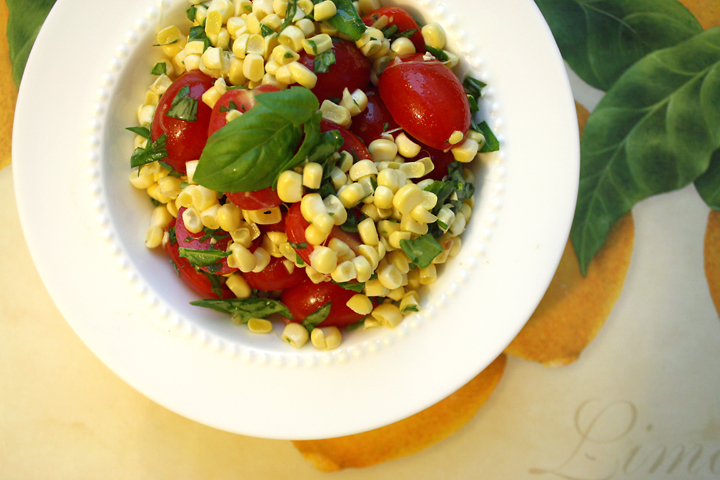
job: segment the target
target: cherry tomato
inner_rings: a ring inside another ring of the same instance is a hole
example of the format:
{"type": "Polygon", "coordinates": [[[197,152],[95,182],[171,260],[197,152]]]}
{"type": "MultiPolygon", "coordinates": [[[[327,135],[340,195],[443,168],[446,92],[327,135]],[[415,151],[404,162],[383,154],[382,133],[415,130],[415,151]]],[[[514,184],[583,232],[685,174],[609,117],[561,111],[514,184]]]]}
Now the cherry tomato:
{"type": "Polygon", "coordinates": [[[182,75],[168,88],[161,98],[155,113],[151,127],[151,140],[155,140],[165,132],[167,138],[166,147],[168,156],[163,160],[179,172],[186,173],[185,161],[198,160],[207,141],[207,132],[211,114],[211,108],[202,101],[202,94],[213,86],[215,80],[198,70],[193,70],[182,75]],[[189,86],[189,97],[197,100],[196,121],[183,120],[167,116],[166,113],[170,108],[179,90],[185,86],[189,86]]]}
{"type": "Polygon", "coordinates": [[[460,131],[464,136],[470,127],[470,109],[468,99],[460,81],[451,70],[435,59],[425,60],[422,54],[414,54],[403,57],[398,57],[388,64],[380,76],[379,83],[379,91],[382,99],[391,115],[404,130],[424,144],[440,150],[447,151],[453,146],[447,142],[454,131],[460,131]]]}
{"type": "Polygon", "coordinates": [[[249,110],[255,105],[256,101],[255,96],[264,93],[278,91],[280,90],[275,86],[267,84],[259,86],[252,90],[241,88],[234,88],[229,90],[219,98],[213,108],[208,128],[208,137],[227,124],[227,111],[230,109],[235,109],[241,112],[245,112],[249,110]],[[229,105],[232,102],[234,106],[229,105]]]}
{"type": "Polygon", "coordinates": [[[377,90],[373,87],[366,90],[366,95],[368,99],[368,103],[366,109],[359,114],[353,117],[350,131],[362,140],[365,145],[369,145],[373,140],[379,139],[384,131],[390,131],[399,127],[384,104],[377,90]]]}
{"type": "MultiPolygon", "coordinates": [[[[165,246],[166,253],[175,266],[180,277],[183,281],[203,298],[234,298],[234,294],[222,283],[220,296],[213,289],[213,285],[206,274],[197,271],[186,258],[180,257],[179,252],[179,244],[176,242],[167,242],[165,246]]],[[[168,227],[169,229],[177,225],[174,219],[168,227]]],[[[218,280],[223,279],[219,275],[218,280]]]]}
{"type": "Polygon", "coordinates": [[[260,210],[272,208],[280,205],[283,203],[278,196],[276,191],[269,187],[261,190],[248,192],[226,192],[225,195],[231,202],[240,208],[246,210],[260,210]]]}
{"type": "MultiPolygon", "coordinates": [[[[298,244],[306,244],[306,248],[294,248],[298,255],[308,264],[310,264],[310,255],[314,248],[312,244],[307,243],[305,231],[309,224],[302,215],[299,202],[292,204],[285,218],[285,230],[289,241],[298,244]]],[[[354,252],[358,253],[358,248],[362,243],[358,235],[343,231],[340,227],[334,226],[327,240],[332,238],[336,238],[346,243],[354,252]]]]}
{"type": "MultiPolygon", "coordinates": [[[[186,208],[182,206],[179,210],[175,227],[177,242],[179,247],[197,250],[207,250],[211,249],[225,251],[231,239],[230,235],[226,232],[218,231],[215,244],[211,243],[213,239],[203,231],[196,233],[189,232],[184,224],[182,215],[186,208]]],[[[238,270],[227,265],[227,257],[223,259],[210,266],[204,267],[199,267],[201,270],[218,275],[224,275],[238,270]]]]}
{"type": "MultiPolygon", "coordinates": [[[[317,97],[320,103],[332,97],[342,98],[344,88],[348,88],[351,93],[357,89],[364,89],[370,82],[371,63],[353,43],[342,39],[333,39],[333,49],[336,63],[331,65],[326,73],[316,73],[317,82],[312,91],[317,97]]],[[[298,61],[310,70],[314,72],[314,56],[308,54],[303,50],[298,61]]]]}
{"type": "Polygon", "coordinates": [[[339,327],[345,327],[361,320],[366,316],[357,313],[350,309],[346,304],[349,299],[358,293],[344,288],[331,281],[315,284],[308,279],[301,283],[283,291],[280,300],[287,306],[294,318],[293,322],[301,322],[309,315],[328,303],[332,302],[328,317],[317,326],[322,327],[334,326],[339,327]]]}
{"type": "Polygon", "coordinates": [[[366,146],[357,136],[347,129],[329,120],[322,118],[320,126],[320,130],[323,132],[333,130],[338,130],[343,138],[344,142],[339,151],[347,151],[355,156],[357,160],[368,159],[372,159],[372,158],[366,146]]]}
{"type": "Polygon", "coordinates": [[[416,31],[409,37],[414,45],[417,52],[423,53],[426,51],[425,44],[422,34],[418,25],[409,13],[403,9],[398,7],[384,7],[363,16],[362,20],[367,26],[371,26],[384,15],[388,18],[387,26],[383,30],[393,25],[398,27],[397,33],[399,33],[414,29],[416,31]]]}
{"type": "Polygon", "coordinates": [[[269,291],[280,290],[292,287],[298,284],[307,278],[304,268],[294,267],[292,273],[289,272],[284,262],[285,258],[272,257],[270,263],[261,271],[257,273],[251,272],[247,273],[243,273],[243,277],[251,288],[263,291],[269,291]]]}

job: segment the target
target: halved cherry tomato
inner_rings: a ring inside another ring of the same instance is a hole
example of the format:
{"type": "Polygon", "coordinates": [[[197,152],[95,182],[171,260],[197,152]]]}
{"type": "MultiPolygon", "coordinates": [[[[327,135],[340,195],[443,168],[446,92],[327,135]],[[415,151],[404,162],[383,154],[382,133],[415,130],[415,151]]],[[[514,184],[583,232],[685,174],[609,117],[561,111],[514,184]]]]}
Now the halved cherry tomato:
{"type": "Polygon", "coordinates": [[[380,76],[379,83],[379,91],[382,99],[391,115],[404,130],[424,144],[440,150],[447,151],[453,146],[447,141],[455,131],[460,131],[464,136],[470,127],[470,108],[466,93],[460,81],[451,70],[435,59],[425,60],[421,53],[397,58],[388,64],[380,76]]]}
{"type": "Polygon", "coordinates": [[[380,138],[383,132],[398,128],[398,125],[384,104],[377,90],[373,87],[367,89],[365,93],[368,99],[368,103],[366,109],[359,114],[353,117],[350,131],[362,140],[365,145],[369,145],[372,141],[380,138]]]}
{"type": "Polygon", "coordinates": [[[381,16],[388,16],[388,21],[387,26],[383,30],[393,25],[397,25],[398,28],[397,33],[408,31],[414,29],[416,31],[409,37],[415,47],[416,52],[425,53],[425,43],[418,25],[409,13],[403,9],[398,7],[384,7],[365,15],[362,19],[366,26],[372,26],[381,16]]]}
{"type": "MultiPolygon", "coordinates": [[[[309,224],[302,215],[299,202],[292,204],[285,218],[285,230],[289,241],[298,244],[305,244],[306,248],[294,248],[298,255],[309,265],[310,263],[310,255],[314,249],[313,245],[308,243],[305,235],[305,231],[309,224]]],[[[359,235],[354,234],[343,231],[340,227],[334,226],[327,239],[336,238],[346,243],[354,252],[358,253],[358,248],[362,243],[359,235]]]]}
{"type": "MultiPolygon", "coordinates": [[[[180,257],[179,252],[179,243],[170,241],[165,244],[165,249],[166,253],[175,266],[178,274],[185,284],[186,284],[196,292],[203,298],[234,298],[234,294],[223,283],[221,286],[221,295],[218,295],[213,289],[213,285],[206,274],[197,271],[186,258],[180,257]]],[[[176,227],[175,219],[169,224],[168,228],[176,227]]],[[[218,280],[222,281],[222,276],[217,276],[218,280]]]]}
{"type": "MultiPolygon", "coordinates": [[[[331,65],[326,73],[316,73],[317,82],[312,91],[317,97],[320,103],[332,97],[342,98],[344,88],[348,88],[351,93],[358,89],[364,89],[370,83],[371,63],[353,43],[345,40],[333,38],[333,50],[335,57],[335,63],[331,65]]],[[[298,61],[310,70],[314,72],[314,56],[308,54],[303,50],[298,61]]]]}
{"type": "Polygon", "coordinates": [[[261,271],[256,273],[252,272],[244,273],[242,275],[250,287],[263,291],[269,291],[280,290],[292,287],[298,284],[308,278],[303,268],[294,267],[292,273],[288,271],[283,258],[272,257],[270,263],[261,271]]]}
{"type": "Polygon", "coordinates": [[[167,163],[180,173],[186,173],[185,162],[199,159],[207,140],[207,132],[211,114],[211,108],[202,101],[202,94],[213,86],[215,80],[198,70],[193,70],[182,75],[168,88],[161,98],[156,110],[151,127],[151,140],[155,140],[165,132],[167,138],[166,145],[168,155],[163,161],[167,163]],[[197,101],[196,121],[182,120],[165,115],[180,89],[189,85],[189,97],[197,101]]]}
{"type": "Polygon", "coordinates": [[[277,194],[277,192],[270,187],[268,187],[261,190],[248,192],[225,192],[226,197],[234,204],[240,208],[246,210],[260,210],[272,208],[280,205],[283,203],[277,194]]]}
{"type": "Polygon", "coordinates": [[[357,136],[347,129],[327,119],[323,118],[320,125],[320,130],[323,132],[333,130],[338,130],[344,141],[343,145],[338,149],[341,151],[347,151],[355,156],[357,160],[368,159],[372,159],[372,158],[366,146],[357,136]]]}
{"type": "Polygon", "coordinates": [[[255,96],[264,93],[278,91],[280,89],[273,85],[265,84],[267,85],[261,85],[254,89],[250,90],[243,88],[234,88],[229,90],[221,96],[213,107],[208,129],[208,137],[227,124],[227,110],[234,109],[244,113],[253,107],[256,102],[255,96]],[[233,106],[229,105],[232,101],[233,106]]]}
{"type": "Polygon", "coordinates": [[[284,290],[281,296],[281,301],[287,306],[294,318],[293,322],[301,322],[309,315],[328,303],[332,302],[329,314],[326,319],[316,326],[321,327],[335,326],[344,327],[362,320],[365,316],[355,312],[346,305],[348,300],[358,293],[344,288],[331,281],[315,284],[308,279],[297,285],[284,290]]]}
{"type": "MultiPolygon", "coordinates": [[[[184,224],[182,215],[186,208],[182,206],[178,211],[177,221],[175,227],[176,236],[179,247],[197,250],[207,250],[212,249],[222,251],[226,250],[231,239],[230,235],[225,232],[218,231],[219,238],[216,237],[216,241],[213,245],[211,236],[206,236],[204,231],[197,233],[189,232],[184,224]]],[[[213,265],[199,268],[209,273],[220,275],[224,275],[238,270],[227,265],[227,258],[224,258],[213,265]]]]}

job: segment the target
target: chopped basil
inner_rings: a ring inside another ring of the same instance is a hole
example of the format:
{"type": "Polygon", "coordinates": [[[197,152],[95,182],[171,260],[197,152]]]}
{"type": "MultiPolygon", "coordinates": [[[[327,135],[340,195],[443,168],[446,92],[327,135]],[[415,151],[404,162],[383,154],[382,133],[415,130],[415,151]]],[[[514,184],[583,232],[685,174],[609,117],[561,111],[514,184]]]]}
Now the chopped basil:
{"type": "Polygon", "coordinates": [[[260,25],[260,30],[262,37],[267,37],[267,36],[275,34],[274,30],[268,26],[262,23],[260,25]]]}
{"type": "Polygon", "coordinates": [[[337,12],[332,18],[328,19],[328,23],[337,30],[353,39],[354,41],[358,41],[367,27],[360,17],[351,0],[332,0],[336,6],[337,12]]]}
{"type": "Polygon", "coordinates": [[[412,312],[419,312],[418,306],[416,305],[409,305],[402,309],[401,313],[412,312]]]}
{"type": "Polygon", "coordinates": [[[417,28],[413,28],[415,29],[411,29],[400,32],[394,35],[394,39],[395,38],[405,37],[408,38],[415,34],[418,30],[417,28]]]}
{"type": "Polygon", "coordinates": [[[195,26],[191,27],[188,38],[188,42],[195,41],[204,41],[203,52],[212,45],[210,40],[207,36],[204,25],[195,26]]]}
{"type": "Polygon", "coordinates": [[[196,18],[197,11],[197,7],[193,5],[189,8],[186,11],[187,18],[192,22],[194,22],[196,18]]]}
{"type": "Polygon", "coordinates": [[[169,240],[171,245],[173,245],[177,243],[176,233],[175,228],[173,225],[172,227],[168,228],[169,240]]]}
{"type": "Polygon", "coordinates": [[[474,96],[478,100],[482,95],[482,89],[487,86],[487,84],[471,76],[467,76],[463,81],[462,84],[467,94],[474,96]]]}
{"type": "Polygon", "coordinates": [[[159,62],[157,63],[156,63],[151,71],[152,76],[153,75],[159,75],[166,74],[167,72],[167,64],[164,62],[159,62]]]}
{"type": "Polygon", "coordinates": [[[365,216],[361,214],[361,219],[358,219],[355,209],[348,209],[347,214],[347,220],[339,227],[344,231],[350,233],[358,233],[358,225],[365,216]]]}
{"type": "Polygon", "coordinates": [[[169,172],[168,175],[174,177],[178,178],[182,177],[182,174],[174,169],[171,165],[161,160],[158,160],[158,162],[163,168],[169,172]]]}
{"type": "Polygon", "coordinates": [[[293,317],[288,308],[281,302],[277,300],[266,298],[250,297],[243,299],[236,298],[232,299],[206,299],[190,302],[192,305],[212,309],[219,312],[230,314],[235,322],[241,324],[245,324],[252,318],[264,318],[274,313],[278,313],[288,319],[293,320],[293,317]]]}
{"type": "Polygon", "coordinates": [[[308,245],[307,246],[307,242],[296,243],[294,242],[289,242],[290,246],[294,249],[307,249],[308,245]]]}
{"type": "Polygon", "coordinates": [[[287,6],[284,20],[279,29],[276,35],[278,35],[287,27],[291,24],[296,13],[297,9],[297,0],[289,0],[287,6]]]}
{"type": "Polygon", "coordinates": [[[211,291],[219,297],[222,297],[223,292],[222,291],[222,285],[220,277],[217,275],[200,270],[201,273],[205,275],[205,276],[209,281],[211,285],[211,291]]]}
{"type": "Polygon", "coordinates": [[[477,126],[479,132],[483,134],[485,138],[485,143],[479,151],[482,153],[497,151],[499,150],[499,142],[497,138],[485,120],[477,126]]]}
{"type": "Polygon", "coordinates": [[[364,322],[365,320],[364,319],[359,321],[345,327],[346,330],[354,330],[356,329],[364,326],[364,322]]]}
{"type": "Polygon", "coordinates": [[[314,55],[317,55],[317,45],[315,41],[311,39],[306,39],[307,43],[311,46],[314,55]]]}
{"type": "Polygon", "coordinates": [[[217,241],[227,238],[229,234],[222,230],[218,229],[212,229],[204,228],[204,234],[197,240],[202,243],[209,239],[213,239],[217,241]]]}
{"type": "Polygon", "coordinates": [[[397,33],[398,29],[399,29],[397,24],[393,24],[381,30],[386,38],[388,38],[388,39],[397,33]]]}
{"type": "Polygon", "coordinates": [[[151,134],[150,133],[150,129],[146,127],[141,126],[137,126],[135,127],[126,127],[126,130],[130,131],[147,139],[150,139],[151,134]]]}
{"type": "Polygon", "coordinates": [[[221,105],[219,109],[219,113],[223,113],[228,112],[231,110],[239,110],[238,106],[236,105],[234,101],[230,101],[228,105],[228,106],[221,105]]]}
{"type": "Polygon", "coordinates": [[[315,56],[314,59],[314,73],[327,73],[329,70],[331,65],[335,64],[336,60],[334,50],[330,49],[315,56]]]}
{"type": "Polygon", "coordinates": [[[218,250],[201,250],[191,249],[183,247],[179,247],[179,256],[188,259],[191,265],[198,267],[207,267],[230,255],[230,252],[218,250]]]}
{"type": "Polygon", "coordinates": [[[190,89],[189,85],[185,85],[180,89],[171,103],[170,107],[165,114],[166,116],[177,119],[186,121],[195,122],[197,119],[197,115],[198,103],[197,99],[190,97],[190,89]]]}
{"type": "Polygon", "coordinates": [[[136,148],[131,157],[131,167],[136,167],[162,159],[167,157],[166,140],[167,138],[165,132],[154,141],[149,143],[145,148],[141,147],[136,148]]]}
{"type": "Polygon", "coordinates": [[[435,258],[443,252],[443,248],[431,234],[426,234],[413,240],[401,240],[400,245],[410,261],[419,268],[425,268],[429,266],[435,258]]]}
{"type": "Polygon", "coordinates": [[[315,311],[307,316],[301,323],[307,330],[311,332],[315,327],[327,318],[331,310],[332,302],[328,302],[328,303],[319,308],[315,311]]]}
{"type": "Polygon", "coordinates": [[[304,260],[300,257],[298,253],[296,251],[296,262],[298,266],[304,266],[305,264],[304,260]]]}
{"type": "Polygon", "coordinates": [[[177,39],[175,40],[174,40],[165,44],[155,44],[152,46],[160,46],[171,45],[178,42],[179,40],[177,39]]]}
{"type": "Polygon", "coordinates": [[[436,48],[428,45],[426,45],[426,50],[430,53],[438,60],[441,62],[445,62],[449,60],[448,56],[443,49],[436,48]]]}
{"type": "Polygon", "coordinates": [[[332,281],[336,284],[344,289],[354,291],[359,293],[362,292],[365,287],[365,283],[363,282],[338,282],[332,281]]]}

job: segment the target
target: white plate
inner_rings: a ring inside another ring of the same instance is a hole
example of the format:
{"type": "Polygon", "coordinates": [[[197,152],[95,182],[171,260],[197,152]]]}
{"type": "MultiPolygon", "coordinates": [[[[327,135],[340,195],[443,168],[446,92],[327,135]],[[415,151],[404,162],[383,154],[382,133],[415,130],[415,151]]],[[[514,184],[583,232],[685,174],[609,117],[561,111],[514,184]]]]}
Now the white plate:
{"type": "Polygon", "coordinates": [[[177,279],[163,255],[148,251],[143,244],[150,206],[146,198],[127,183],[133,135],[122,129],[136,124],[135,110],[152,78],[148,72],[160,53],[153,50],[155,29],[183,18],[186,2],[59,0],[45,23],[31,55],[18,98],[13,145],[15,188],[24,232],[40,274],[59,309],[86,344],[109,368],[143,394],[179,414],[213,427],[247,435],[283,439],[309,439],[346,435],[390,424],[430,406],[466,383],[501,353],[533,311],[549,283],[565,245],[575,205],[579,160],[578,134],[573,102],[563,64],[547,26],[531,0],[454,0],[446,2],[398,0],[392,3],[409,8],[419,19],[440,21],[446,28],[466,68],[490,84],[485,99],[486,117],[502,140],[501,153],[488,155],[478,170],[477,206],[459,257],[450,262],[423,298],[424,311],[405,320],[398,328],[351,332],[338,350],[322,353],[309,346],[297,351],[271,335],[251,335],[219,314],[187,305],[193,297],[177,279]]]}

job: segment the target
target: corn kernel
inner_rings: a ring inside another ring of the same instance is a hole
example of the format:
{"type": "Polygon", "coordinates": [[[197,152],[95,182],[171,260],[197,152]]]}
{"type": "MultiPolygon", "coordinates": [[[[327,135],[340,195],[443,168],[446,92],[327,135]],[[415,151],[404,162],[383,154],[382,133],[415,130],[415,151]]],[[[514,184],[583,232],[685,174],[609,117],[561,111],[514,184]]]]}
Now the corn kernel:
{"type": "Polygon", "coordinates": [[[423,194],[421,189],[414,184],[408,184],[401,187],[395,194],[393,198],[393,206],[399,210],[402,215],[406,215],[423,200],[423,194]]]}
{"type": "Polygon", "coordinates": [[[347,211],[343,205],[339,198],[334,195],[328,195],[324,200],[323,198],[323,203],[328,213],[332,218],[335,225],[341,225],[345,223],[347,219],[347,211]]]}
{"type": "Polygon", "coordinates": [[[337,255],[332,249],[322,246],[316,246],[310,256],[311,266],[320,273],[325,274],[329,274],[334,270],[337,265],[337,255]]]}
{"type": "Polygon", "coordinates": [[[285,45],[291,48],[295,52],[299,52],[303,47],[303,40],[306,38],[302,30],[296,26],[290,25],[283,30],[278,37],[278,40],[281,45],[285,45]]]}
{"type": "Polygon", "coordinates": [[[243,212],[249,222],[261,225],[269,225],[279,223],[282,219],[282,214],[279,207],[274,207],[270,209],[258,210],[244,210],[243,212]]]}
{"type": "Polygon", "coordinates": [[[182,217],[183,222],[187,230],[192,233],[200,233],[203,229],[203,225],[201,221],[200,215],[196,209],[191,207],[192,208],[188,208],[183,212],[182,217]]]}
{"type": "Polygon", "coordinates": [[[402,282],[402,274],[394,265],[390,264],[386,264],[378,269],[378,279],[383,286],[389,290],[393,290],[401,286],[402,282]]]}
{"type": "Polygon", "coordinates": [[[398,148],[394,141],[383,139],[375,139],[368,146],[368,150],[375,162],[389,161],[394,159],[398,152],[398,148]]]}
{"type": "Polygon", "coordinates": [[[284,202],[293,203],[301,201],[303,192],[303,176],[291,170],[285,170],[279,175],[277,183],[277,196],[284,202]]]}
{"type": "Polygon", "coordinates": [[[283,331],[282,336],[283,341],[284,341],[296,348],[300,348],[308,341],[309,337],[309,333],[305,327],[298,323],[290,323],[286,325],[283,331]]]}
{"type": "Polygon", "coordinates": [[[302,197],[301,204],[301,213],[306,221],[311,222],[319,215],[328,213],[321,196],[315,192],[302,197]]]}
{"type": "Polygon", "coordinates": [[[258,334],[270,333],[273,329],[272,324],[269,320],[257,318],[251,318],[247,324],[249,330],[253,333],[260,333],[258,334]]]}
{"type": "Polygon", "coordinates": [[[340,331],[337,327],[331,326],[333,327],[328,327],[314,328],[310,336],[313,346],[319,349],[333,349],[338,347],[342,341],[342,337],[340,331]]]}
{"type": "Polygon", "coordinates": [[[361,315],[367,315],[371,313],[373,309],[373,304],[371,300],[365,295],[361,294],[356,294],[351,297],[346,303],[347,307],[357,313],[361,315]]]}
{"type": "Polygon", "coordinates": [[[365,189],[362,184],[356,183],[343,186],[339,191],[337,195],[345,208],[352,208],[362,201],[362,199],[366,196],[365,189]]]}
{"type": "Polygon", "coordinates": [[[414,54],[416,50],[414,45],[410,39],[406,37],[401,37],[394,40],[391,45],[390,49],[395,55],[400,56],[414,54]]]}
{"type": "Polygon", "coordinates": [[[306,67],[298,62],[293,62],[287,65],[293,80],[303,86],[310,89],[314,88],[317,82],[317,77],[314,72],[311,71],[306,67]]]}
{"type": "Polygon", "coordinates": [[[375,223],[372,218],[366,218],[358,224],[358,231],[361,238],[363,242],[367,245],[374,246],[378,245],[379,241],[378,233],[376,227],[375,223]]]}
{"type": "Polygon", "coordinates": [[[399,308],[391,303],[388,303],[376,306],[371,315],[384,326],[394,328],[402,322],[402,315],[399,308]]]}
{"type": "Polygon", "coordinates": [[[358,282],[365,282],[369,280],[373,273],[373,269],[368,259],[363,256],[356,256],[351,260],[355,267],[358,282]]]}
{"type": "Polygon", "coordinates": [[[446,37],[445,32],[443,28],[440,24],[436,23],[431,23],[426,25],[421,28],[421,33],[425,44],[430,46],[434,48],[441,49],[445,48],[446,41],[446,37]]]}
{"type": "Polygon", "coordinates": [[[466,139],[463,143],[456,147],[451,149],[451,151],[455,160],[465,163],[471,162],[475,157],[478,152],[479,145],[477,141],[470,139],[466,139]]]}
{"type": "Polygon", "coordinates": [[[421,285],[428,285],[436,281],[437,275],[436,267],[433,263],[427,267],[419,269],[419,280],[421,285]]]}
{"type": "Polygon", "coordinates": [[[347,108],[336,104],[328,100],[324,100],[321,105],[320,110],[324,118],[344,127],[350,127],[352,120],[351,115],[347,108]]]}
{"type": "Polygon", "coordinates": [[[241,274],[234,273],[227,278],[226,285],[237,298],[249,298],[252,294],[252,289],[241,274]]]}
{"type": "Polygon", "coordinates": [[[336,267],[331,273],[332,280],[338,283],[348,282],[356,278],[356,272],[354,264],[350,261],[344,261],[336,266],[336,267]]]}

